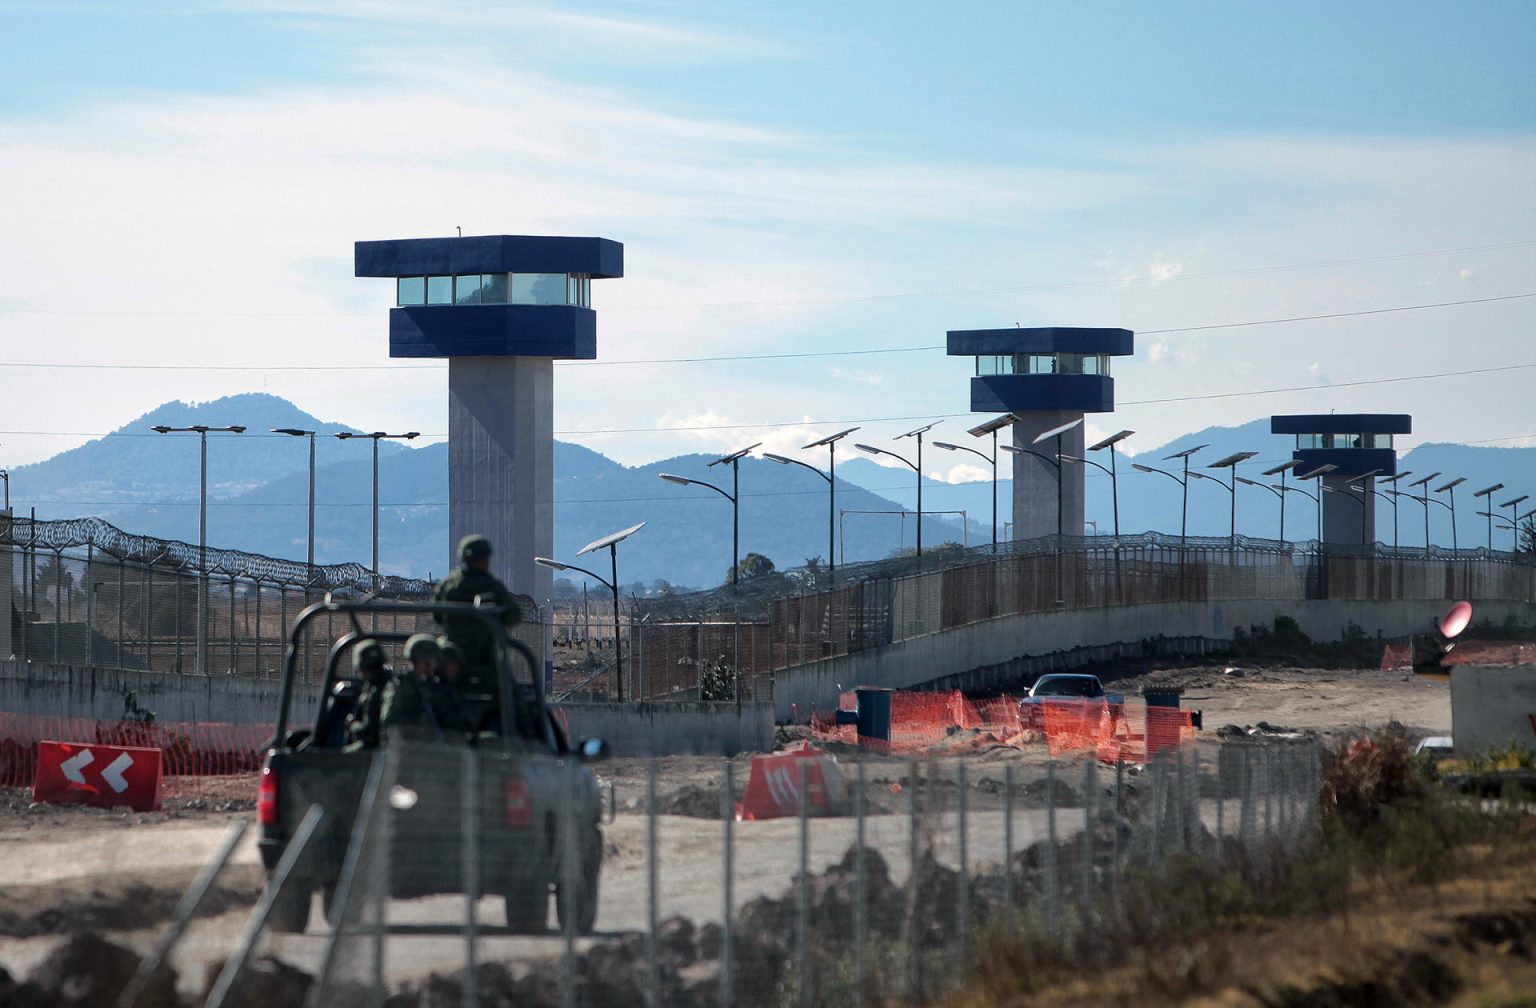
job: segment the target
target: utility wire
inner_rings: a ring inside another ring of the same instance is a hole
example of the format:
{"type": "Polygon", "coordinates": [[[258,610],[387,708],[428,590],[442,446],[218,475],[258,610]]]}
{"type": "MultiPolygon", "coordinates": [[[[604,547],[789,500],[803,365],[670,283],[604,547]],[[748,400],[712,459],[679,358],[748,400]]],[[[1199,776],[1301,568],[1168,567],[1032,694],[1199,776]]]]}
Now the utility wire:
{"type": "MultiPolygon", "coordinates": [[[[77,370],[252,372],[306,372],[444,370],[447,364],[412,365],[214,365],[35,362],[0,362],[0,367],[77,370]]],[[[918,346],[779,353],[555,362],[557,367],[592,367],[807,359],[943,351],[947,349],[943,344],[918,346]]],[[[1137,331],[1140,336],[1176,334],[1358,317],[1500,302],[1536,297],[1536,291],[1503,296],[1414,305],[1393,306],[1363,310],[1137,331]]]]}
{"type": "MultiPolygon", "coordinates": [[[[621,305],[604,308],[605,312],[731,308],[748,308],[871,302],[893,300],[972,296],[1168,283],[1173,281],[1225,277],[1388,262],[1474,252],[1502,250],[1536,245],[1535,239],[1454,248],[1334,260],[1187,273],[1166,277],[1130,277],[1113,279],[942,291],[880,293],[837,297],[756,301],[645,305],[621,305]]],[[[0,314],[199,317],[227,318],[374,317],[374,312],[262,312],[0,308],[0,314]]]]}
{"type": "MultiPolygon", "coordinates": [[[[975,412],[890,416],[824,420],[801,419],[763,423],[695,425],[633,428],[577,429],[557,430],[552,433],[561,436],[771,429],[790,427],[818,427],[836,425],[974,418],[975,412]]],[[[1314,385],[1126,401],[1117,406],[1162,404],[1307,391],[1323,391],[1329,389],[1447,378],[1536,368],[1536,362],[1482,368],[1314,385]]],[[[0,432],[4,436],[133,437],[159,437],[154,433],[132,431],[106,432],[11,430],[0,432]]],[[[1503,440],[1515,440],[1536,435],[1517,435],[1469,443],[1490,443],[1503,440]]],[[[252,432],[241,436],[246,439],[259,437],[278,438],[287,436],[252,432]]],[[[448,435],[440,433],[424,433],[419,436],[426,439],[442,439],[448,435]]]]}

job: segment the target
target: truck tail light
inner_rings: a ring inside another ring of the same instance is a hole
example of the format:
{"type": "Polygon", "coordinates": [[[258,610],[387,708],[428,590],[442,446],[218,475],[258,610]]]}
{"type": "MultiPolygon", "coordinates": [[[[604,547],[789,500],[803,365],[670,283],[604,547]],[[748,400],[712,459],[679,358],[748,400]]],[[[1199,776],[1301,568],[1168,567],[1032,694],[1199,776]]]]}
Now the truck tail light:
{"type": "Polygon", "coordinates": [[[532,808],[526,782],[522,777],[511,777],[506,784],[506,824],[509,828],[524,829],[530,827],[532,820],[532,808]]]}
{"type": "Polygon", "coordinates": [[[278,821],[278,791],[277,778],[270,767],[263,767],[257,790],[256,807],[258,823],[265,826],[277,825],[278,821]]]}

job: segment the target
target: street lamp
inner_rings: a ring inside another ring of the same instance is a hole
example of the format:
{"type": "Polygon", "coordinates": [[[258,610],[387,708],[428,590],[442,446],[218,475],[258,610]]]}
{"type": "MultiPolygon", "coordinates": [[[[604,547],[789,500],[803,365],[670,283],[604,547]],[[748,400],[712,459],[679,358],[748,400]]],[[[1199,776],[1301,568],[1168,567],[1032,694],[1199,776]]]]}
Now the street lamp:
{"type": "Polygon", "coordinates": [[[827,481],[829,492],[829,511],[828,526],[829,544],[827,561],[830,572],[836,570],[835,534],[836,515],[835,486],[835,446],[838,441],[861,428],[855,427],[828,436],[802,447],[801,451],[825,445],[829,451],[829,470],[825,473],[815,467],[799,461],[771,453],[765,453],[764,457],[778,463],[798,465],[809,469],[827,481]]]}
{"type": "Polygon", "coordinates": [[[315,513],[316,491],[316,431],[293,428],[271,429],[272,433],[308,438],[308,493],[307,578],[312,584],[315,578],[315,548],[316,536],[315,513]]]}
{"type": "MultiPolygon", "coordinates": [[[[1485,488],[1474,493],[1474,498],[1490,497],[1495,492],[1504,488],[1504,484],[1499,483],[1485,488]]],[[[1492,517],[1491,510],[1488,512],[1480,512],[1488,516],[1487,525],[1487,548],[1491,553],[1492,549],[1492,517]]],[[[1491,505],[1491,498],[1489,502],[1491,505]]]]}
{"type": "Polygon", "coordinates": [[[732,564],[730,570],[731,585],[739,584],[739,461],[762,443],[757,443],[708,463],[709,467],[722,464],[730,464],[733,477],[731,493],[711,483],[665,473],[660,474],[661,479],[679,485],[696,485],[710,489],[723,496],[732,503],[733,528],[732,564]]]}
{"type": "MultiPolygon", "coordinates": [[[[1138,463],[1132,463],[1133,470],[1150,474],[1161,474],[1175,481],[1184,489],[1184,500],[1187,508],[1187,479],[1165,470],[1138,463]]],[[[1187,517],[1181,521],[1181,547],[1183,546],[1185,537],[1184,531],[1187,527],[1187,517]]]]}
{"type": "Polygon", "coordinates": [[[618,543],[629,537],[644,526],[645,521],[623,530],[601,538],[583,547],[576,555],[580,556],[605,548],[610,551],[611,571],[611,581],[587,569],[542,557],[534,557],[534,563],[555,571],[576,571],[592,578],[610,589],[613,599],[613,621],[615,656],[615,693],[618,702],[622,703],[624,699],[619,609],[620,605],[619,580],[617,573],[616,548],[618,543]]]}
{"type": "Polygon", "coordinates": [[[860,443],[855,444],[856,448],[867,453],[888,455],[899,460],[913,470],[917,477],[916,544],[916,553],[919,558],[922,554],[922,500],[923,478],[921,469],[923,440],[922,435],[937,425],[937,422],[897,436],[892,440],[899,440],[909,437],[917,438],[917,460],[915,464],[901,455],[891,451],[860,443]]]}
{"type": "Polygon", "coordinates": [[[1411,498],[1421,503],[1424,511],[1425,545],[1425,555],[1428,556],[1431,544],[1430,535],[1428,484],[1442,474],[1438,470],[1408,485],[1410,489],[1422,486],[1426,488],[1423,492],[1423,496],[1407,495],[1411,498]]]}
{"type": "Polygon", "coordinates": [[[1062,470],[1061,435],[1083,423],[1082,417],[1068,423],[1046,431],[1034,438],[1032,443],[1037,444],[1049,438],[1056,438],[1055,452],[1051,455],[1011,445],[1000,445],[1002,449],[1011,453],[1031,455],[1053,466],[1056,471],[1057,481],[1058,552],[1060,548],[1060,540],[1064,535],[1063,476],[1062,470]]]}
{"type": "Polygon", "coordinates": [[[1455,503],[1454,488],[1465,481],[1465,477],[1457,477],[1433,491],[1434,493],[1449,492],[1452,531],[1453,535],[1453,551],[1459,550],[1458,538],[1455,515],[1455,503]]]}
{"type": "MultiPolygon", "coordinates": [[[[1299,460],[1293,458],[1262,472],[1262,476],[1273,476],[1278,475],[1280,479],[1280,488],[1278,492],[1280,503],[1279,540],[1284,544],[1285,540],[1285,511],[1286,473],[1299,466],[1299,460]]],[[[1262,485],[1247,481],[1252,485],[1262,485]]]]}
{"type": "Polygon", "coordinates": [[[4,501],[3,510],[9,513],[10,509],[9,480],[9,474],[8,470],[0,469],[0,478],[4,483],[4,501]]]}
{"type": "MultiPolygon", "coordinates": [[[[1254,457],[1258,453],[1251,451],[1245,451],[1232,454],[1206,466],[1206,468],[1216,469],[1225,468],[1229,469],[1230,481],[1223,486],[1230,491],[1229,547],[1235,545],[1235,504],[1236,466],[1247,459],[1254,457]]],[[[1208,479],[1212,478],[1199,473],[1194,474],[1208,479]]]]}
{"type": "Polygon", "coordinates": [[[199,546],[199,568],[198,617],[196,647],[196,667],[199,674],[207,674],[208,623],[208,575],[206,557],[207,523],[207,436],[208,432],[242,434],[247,428],[243,426],[211,427],[204,425],[194,425],[187,427],[172,427],[165,425],[155,425],[152,429],[161,434],[178,433],[198,433],[200,440],[199,546]]]}
{"type": "Polygon", "coordinates": [[[1514,540],[1511,551],[1516,552],[1519,548],[1519,536],[1518,523],[1521,518],[1516,512],[1518,505],[1529,499],[1529,495],[1523,495],[1512,500],[1501,503],[1499,507],[1508,507],[1511,511],[1510,521],[1514,527],[1513,532],[1514,540]]]}
{"type": "Polygon", "coordinates": [[[969,452],[981,458],[989,463],[992,473],[992,552],[996,554],[998,541],[997,503],[998,485],[998,442],[997,435],[1000,430],[1013,424],[1016,418],[1009,413],[967,430],[973,437],[982,437],[990,434],[992,439],[992,450],[990,455],[971,447],[944,442],[933,442],[934,446],[945,450],[969,452]]]}
{"type": "Polygon", "coordinates": [[[365,438],[372,440],[372,571],[376,578],[379,574],[379,442],[384,439],[412,440],[420,436],[420,432],[413,431],[401,434],[391,434],[383,432],[360,433],[338,432],[335,437],[342,440],[365,438]]]}
{"type": "Polygon", "coordinates": [[[1396,488],[1395,484],[1412,473],[1405,470],[1379,480],[1376,482],[1390,485],[1386,491],[1378,491],[1378,493],[1390,497],[1393,515],[1394,540],[1393,544],[1394,550],[1399,548],[1398,499],[1404,494],[1396,488]]]}
{"type": "MultiPolygon", "coordinates": [[[[1131,430],[1123,430],[1089,447],[1086,451],[1093,452],[1109,448],[1111,463],[1109,470],[1112,482],[1112,498],[1115,536],[1119,536],[1118,508],[1117,469],[1115,446],[1121,441],[1135,433],[1131,430]]],[[[1070,456],[1063,456],[1064,459],[1072,460],[1070,456]]],[[[1103,467],[1097,463],[1092,463],[1102,469],[1103,467]]]]}
{"type": "Polygon", "coordinates": [[[1316,501],[1317,509],[1317,540],[1319,549],[1323,547],[1324,533],[1324,508],[1322,495],[1325,489],[1322,481],[1322,477],[1336,470],[1337,466],[1333,464],[1326,464],[1316,467],[1306,472],[1298,474],[1298,479],[1303,481],[1316,478],[1318,491],[1315,495],[1295,487],[1289,488],[1301,492],[1316,501]]]}

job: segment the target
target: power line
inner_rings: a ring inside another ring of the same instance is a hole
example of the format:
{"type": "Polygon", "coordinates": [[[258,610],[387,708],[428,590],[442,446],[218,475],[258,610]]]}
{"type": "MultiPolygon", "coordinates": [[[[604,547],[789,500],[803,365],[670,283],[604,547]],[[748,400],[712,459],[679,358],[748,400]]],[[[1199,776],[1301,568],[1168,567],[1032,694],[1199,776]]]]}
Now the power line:
{"type": "MultiPolygon", "coordinates": [[[[280,372],[397,371],[447,369],[447,364],[415,365],[271,365],[134,364],[65,362],[13,362],[0,362],[0,367],[76,370],[137,371],[280,372]]],[[[556,362],[558,367],[591,367],[694,363],[708,363],[846,357],[941,351],[947,348],[942,345],[755,354],[556,362]]],[[[1536,297],[1536,292],[1415,305],[1393,306],[1361,310],[1138,331],[1141,336],[1176,334],[1358,317],[1501,302],[1536,297]]]]}
{"type": "MultiPolygon", "coordinates": [[[[565,436],[741,430],[759,430],[779,428],[970,418],[977,414],[969,412],[957,413],[890,416],[820,420],[801,419],[760,423],[693,425],[633,428],[571,429],[554,431],[554,435],[565,436]]],[[[1536,362],[1510,365],[1345,382],[1199,395],[1192,395],[1120,402],[1119,406],[1165,404],[1329,389],[1438,379],[1536,368],[1536,362]]],[[[99,432],[11,430],[0,432],[3,436],[118,437],[159,437],[149,432],[99,432]]],[[[422,433],[421,439],[441,439],[448,436],[441,433],[422,433]]],[[[248,433],[242,438],[283,437],[279,435],[248,433]]],[[[1517,435],[1478,443],[1517,439],[1536,435],[1517,435]]]]}
{"type": "MultiPolygon", "coordinates": [[[[1536,245],[1536,238],[1508,242],[1344,259],[1185,273],[1164,277],[1131,277],[1115,279],[941,291],[898,292],[836,297],[754,301],[610,306],[604,312],[772,307],[1005,294],[1168,283],[1173,281],[1227,277],[1398,261],[1474,252],[1502,250],[1536,245]]],[[[217,318],[303,318],[374,317],[374,312],[253,312],[213,311],[125,310],[0,308],[0,314],[217,318]]]]}

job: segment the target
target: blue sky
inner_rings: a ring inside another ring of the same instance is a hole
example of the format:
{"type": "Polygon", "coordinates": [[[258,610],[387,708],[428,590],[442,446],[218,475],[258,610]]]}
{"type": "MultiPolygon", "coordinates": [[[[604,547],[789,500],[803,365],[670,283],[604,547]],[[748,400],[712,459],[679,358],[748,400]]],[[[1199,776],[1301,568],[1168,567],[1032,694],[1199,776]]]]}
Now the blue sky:
{"type": "Polygon", "coordinates": [[[1419,440],[1536,443],[1530,368],[1421,380],[1383,380],[1535,362],[1536,187],[1536,4],[1230,3],[929,4],[401,3],[390,0],[232,0],[222,3],[1,3],[0,75],[0,317],[0,465],[40,459],[168,398],[203,400],[251,389],[283,394],[315,413],[367,427],[446,430],[445,371],[386,357],[387,284],[350,277],[352,240],[463,233],[601,234],[627,243],[627,277],[594,285],[602,363],[557,371],[556,430],[627,463],[766,440],[783,451],[857,420],[891,435],[938,416],[951,435],[966,428],[968,363],[931,350],[951,327],[1108,324],[1138,330],[1137,357],[1116,370],[1120,410],[1089,429],[1138,429],[1127,449],[1151,449],[1187,430],[1287,411],[1411,411],[1419,440]],[[692,363],[614,363],[684,357],[829,352],[858,356],[692,363]],[[1201,329],[1323,314],[1311,322],[1201,329]]]}

